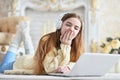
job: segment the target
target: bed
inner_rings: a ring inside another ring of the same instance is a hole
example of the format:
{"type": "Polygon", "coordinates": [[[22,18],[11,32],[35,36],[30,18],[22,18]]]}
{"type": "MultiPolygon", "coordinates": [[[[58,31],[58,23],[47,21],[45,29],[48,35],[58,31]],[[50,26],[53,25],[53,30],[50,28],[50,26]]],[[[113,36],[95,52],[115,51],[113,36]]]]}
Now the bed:
{"type": "Polygon", "coordinates": [[[110,80],[118,80],[119,79],[120,80],[120,73],[107,73],[106,75],[99,77],[94,76],[92,77],[66,77],[58,76],[44,75],[10,75],[0,74],[0,80],[45,80],[46,78],[46,80],[50,79],[55,80],[65,79],[70,80],[76,79],[89,80],[87,79],[92,80],[107,80],[105,79],[110,80]]]}

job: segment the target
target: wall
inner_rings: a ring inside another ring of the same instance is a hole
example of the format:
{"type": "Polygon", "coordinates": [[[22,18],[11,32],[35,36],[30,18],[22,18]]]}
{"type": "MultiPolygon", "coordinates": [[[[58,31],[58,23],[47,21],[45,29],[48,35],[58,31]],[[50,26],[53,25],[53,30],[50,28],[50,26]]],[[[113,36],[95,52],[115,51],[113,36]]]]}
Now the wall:
{"type": "Polygon", "coordinates": [[[99,27],[99,39],[103,41],[105,38],[111,36],[109,37],[114,37],[119,36],[120,38],[120,7],[119,3],[120,5],[120,0],[97,0],[98,11],[96,12],[98,13],[97,16],[98,16],[97,21],[97,27],[99,27]]]}
{"type": "Polygon", "coordinates": [[[0,17],[4,17],[8,15],[8,10],[9,4],[11,0],[0,0],[0,17]]]}
{"type": "MultiPolygon", "coordinates": [[[[29,16],[31,20],[31,27],[30,25],[31,29],[31,34],[30,32],[32,40],[34,41],[33,44],[35,48],[35,50],[38,45],[39,39],[45,34],[52,32],[56,30],[56,25],[57,23],[56,22],[58,21],[58,17],[60,16],[57,16],[63,13],[65,13],[65,11],[61,11],[53,12],[55,11],[51,12],[53,11],[40,12],[35,10],[28,9],[25,11],[25,15],[29,16]]],[[[81,14],[82,19],[85,20],[84,18],[85,16],[84,12],[84,8],[80,7],[79,9],[71,11],[71,12],[75,12],[81,14]]]]}
{"type": "Polygon", "coordinates": [[[22,1],[18,1],[18,5],[14,10],[13,12],[11,10],[11,13],[14,13],[18,12],[20,13],[14,15],[25,15],[30,17],[31,19],[31,35],[33,42],[34,47],[36,48],[38,44],[38,42],[40,38],[42,35],[50,32],[55,30],[56,28],[56,21],[57,21],[60,14],[62,13],[71,12],[75,12],[81,15],[82,20],[83,19],[84,25],[85,29],[84,27],[85,39],[85,44],[87,44],[86,48],[86,50],[88,45],[88,41],[87,37],[89,36],[88,33],[89,33],[88,30],[89,28],[87,24],[88,24],[88,18],[87,14],[88,9],[87,9],[88,7],[87,2],[89,1],[85,0],[84,1],[80,0],[73,0],[69,1],[69,0],[58,1],[56,0],[56,2],[52,1],[34,1],[36,2],[29,0],[20,0],[22,1]]]}

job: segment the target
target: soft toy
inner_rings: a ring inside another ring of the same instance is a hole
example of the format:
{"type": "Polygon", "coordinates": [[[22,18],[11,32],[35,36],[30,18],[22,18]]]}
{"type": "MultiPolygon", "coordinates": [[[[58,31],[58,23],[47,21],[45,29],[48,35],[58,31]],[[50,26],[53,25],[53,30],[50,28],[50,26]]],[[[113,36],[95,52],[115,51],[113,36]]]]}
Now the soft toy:
{"type": "Polygon", "coordinates": [[[12,16],[10,17],[1,18],[0,21],[0,32],[14,33],[16,32],[16,26],[19,22],[24,21],[30,20],[29,19],[29,18],[25,16],[12,16]]]}

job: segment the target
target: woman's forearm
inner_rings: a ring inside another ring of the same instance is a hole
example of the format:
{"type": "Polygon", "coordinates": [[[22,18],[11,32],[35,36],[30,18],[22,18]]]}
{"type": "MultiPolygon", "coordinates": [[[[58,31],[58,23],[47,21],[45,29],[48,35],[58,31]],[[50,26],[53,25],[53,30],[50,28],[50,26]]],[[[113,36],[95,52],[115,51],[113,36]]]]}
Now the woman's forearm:
{"type": "Polygon", "coordinates": [[[61,46],[61,50],[60,48],[57,52],[56,49],[53,49],[53,51],[49,52],[46,56],[43,63],[45,70],[47,73],[51,72],[55,72],[55,71],[58,67],[59,66],[63,66],[68,64],[70,60],[70,53],[71,47],[67,45],[62,44],[61,46]]]}

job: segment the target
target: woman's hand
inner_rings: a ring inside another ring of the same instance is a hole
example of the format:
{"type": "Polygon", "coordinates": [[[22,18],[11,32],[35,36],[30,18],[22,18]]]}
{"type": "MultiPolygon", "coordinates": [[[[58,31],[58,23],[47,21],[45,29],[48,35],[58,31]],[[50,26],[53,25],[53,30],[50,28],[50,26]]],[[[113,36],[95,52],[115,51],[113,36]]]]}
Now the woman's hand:
{"type": "Polygon", "coordinates": [[[60,39],[61,43],[69,45],[71,45],[73,38],[73,32],[71,30],[67,30],[64,34],[60,36],[60,39]]]}
{"type": "Polygon", "coordinates": [[[59,66],[56,70],[56,72],[61,73],[67,73],[71,70],[70,69],[68,66],[59,66]]]}

